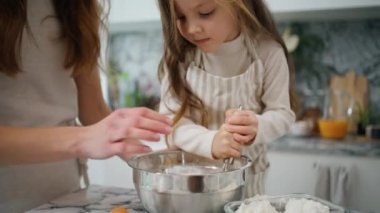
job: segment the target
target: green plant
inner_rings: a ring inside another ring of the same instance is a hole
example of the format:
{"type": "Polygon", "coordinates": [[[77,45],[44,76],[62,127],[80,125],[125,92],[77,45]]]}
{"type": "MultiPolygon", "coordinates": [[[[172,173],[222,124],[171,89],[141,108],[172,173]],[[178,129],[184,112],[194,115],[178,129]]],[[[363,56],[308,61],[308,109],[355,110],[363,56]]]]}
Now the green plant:
{"type": "Polygon", "coordinates": [[[145,93],[141,91],[139,84],[137,80],[133,82],[135,88],[131,91],[125,91],[124,96],[124,106],[129,107],[140,106],[144,106],[149,108],[154,109],[156,108],[159,101],[159,97],[155,95],[150,95],[145,93]]]}
{"type": "Polygon", "coordinates": [[[118,69],[116,63],[112,60],[110,60],[107,67],[107,71],[106,73],[108,86],[109,92],[109,103],[112,109],[114,109],[118,108],[120,104],[119,102],[120,91],[118,86],[120,79],[128,79],[129,77],[127,72],[123,72],[122,70],[118,69]]]}
{"type": "Polygon", "coordinates": [[[359,124],[360,122],[363,126],[372,125],[380,125],[380,113],[376,111],[374,107],[372,106],[370,106],[364,109],[360,109],[359,114],[359,124]]]}
{"type": "Polygon", "coordinates": [[[157,94],[151,94],[147,93],[148,88],[143,84],[141,87],[140,83],[143,82],[148,83],[149,86],[152,85],[152,79],[147,78],[143,79],[140,78],[136,80],[131,78],[129,72],[120,69],[116,62],[112,60],[110,60],[108,65],[107,74],[109,93],[110,100],[109,100],[112,110],[121,107],[131,107],[142,106],[147,107],[153,109],[157,108],[159,102],[159,98],[157,94]]]}
{"type": "Polygon", "coordinates": [[[360,110],[359,115],[359,123],[364,127],[370,124],[371,113],[372,115],[370,108],[365,108],[367,109],[360,110]]]}

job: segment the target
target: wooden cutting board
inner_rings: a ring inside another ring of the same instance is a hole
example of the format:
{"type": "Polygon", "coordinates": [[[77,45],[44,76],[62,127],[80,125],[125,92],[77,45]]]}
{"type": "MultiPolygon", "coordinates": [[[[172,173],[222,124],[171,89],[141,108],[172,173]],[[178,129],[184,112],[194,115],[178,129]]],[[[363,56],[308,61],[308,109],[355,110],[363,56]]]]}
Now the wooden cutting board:
{"type": "Polygon", "coordinates": [[[337,75],[333,75],[330,80],[330,87],[331,91],[343,91],[353,97],[354,101],[354,105],[352,109],[353,110],[352,115],[349,122],[349,132],[355,132],[360,111],[368,107],[368,81],[366,77],[361,75],[356,74],[354,70],[349,70],[346,74],[341,76],[337,75]]]}

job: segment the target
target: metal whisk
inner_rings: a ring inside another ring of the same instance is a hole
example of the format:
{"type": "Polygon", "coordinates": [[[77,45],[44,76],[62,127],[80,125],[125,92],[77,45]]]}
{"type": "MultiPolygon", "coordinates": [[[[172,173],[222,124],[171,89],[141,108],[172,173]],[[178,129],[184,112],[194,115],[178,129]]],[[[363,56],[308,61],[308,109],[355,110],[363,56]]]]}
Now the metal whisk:
{"type": "MultiPolygon", "coordinates": [[[[223,161],[223,171],[228,171],[228,167],[229,165],[233,165],[234,161],[234,158],[232,157],[228,158],[225,158],[223,161]]],[[[244,110],[243,109],[242,105],[239,105],[238,111],[244,110]]]]}

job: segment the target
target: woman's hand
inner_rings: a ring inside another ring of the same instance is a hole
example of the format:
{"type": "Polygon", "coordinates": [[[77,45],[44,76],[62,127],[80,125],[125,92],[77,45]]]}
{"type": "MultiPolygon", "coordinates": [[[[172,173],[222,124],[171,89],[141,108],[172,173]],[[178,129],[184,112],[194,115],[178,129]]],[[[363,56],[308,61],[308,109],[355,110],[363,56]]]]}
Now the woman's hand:
{"type": "Polygon", "coordinates": [[[119,157],[124,160],[128,160],[131,157],[135,155],[140,154],[151,152],[152,150],[150,147],[145,145],[138,140],[136,139],[129,139],[124,141],[124,148],[122,152],[123,153],[118,154],[119,157]]]}
{"type": "Polygon", "coordinates": [[[232,134],[226,131],[225,130],[224,125],[223,125],[214,137],[212,145],[212,154],[215,159],[219,159],[233,157],[240,157],[241,144],[235,141],[233,138],[232,134]]]}
{"type": "Polygon", "coordinates": [[[252,144],[256,136],[258,127],[258,121],[255,112],[254,112],[250,110],[243,110],[231,109],[226,111],[226,118],[224,127],[227,132],[231,133],[234,140],[240,143],[245,145],[249,145],[252,144]]]}
{"type": "Polygon", "coordinates": [[[113,112],[108,116],[96,124],[82,128],[86,128],[84,136],[76,149],[79,155],[89,158],[96,159],[104,159],[112,156],[117,155],[125,159],[134,154],[147,152],[151,151],[150,147],[143,145],[138,140],[159,141],[160,139],[160,134],[168,134],[171,130],[171,120],[167,117],[147,108],[127,108],[123,109],[119,109],[113,112]]]}

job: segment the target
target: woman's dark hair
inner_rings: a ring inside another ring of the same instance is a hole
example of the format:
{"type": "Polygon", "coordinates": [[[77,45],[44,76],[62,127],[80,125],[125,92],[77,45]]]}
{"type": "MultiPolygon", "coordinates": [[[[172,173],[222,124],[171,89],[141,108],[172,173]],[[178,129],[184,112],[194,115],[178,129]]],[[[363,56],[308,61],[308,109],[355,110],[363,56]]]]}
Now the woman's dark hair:
{"type": "MultiPolygon", "coordinates": [[[[60,39],[64,39],[67,44],[67,48],[65,60],[63,66],[66,68],[73,68],[73,76],[83,72],[91,72],[97,66],[100,53],[100,37],[99,32],[102,25],[102,7],[97,0],[54,0],[52,1],[56,14],[56,18],[60,21],[62,32],[60,39]]],[[[14,76],[21,71],[20,66],[20,46],[23,33],[31,33],[28,26],[26,6],[27,8],[27,0],[0,0],[0,72],[4,73],[9,76],[14,76]]]]}

